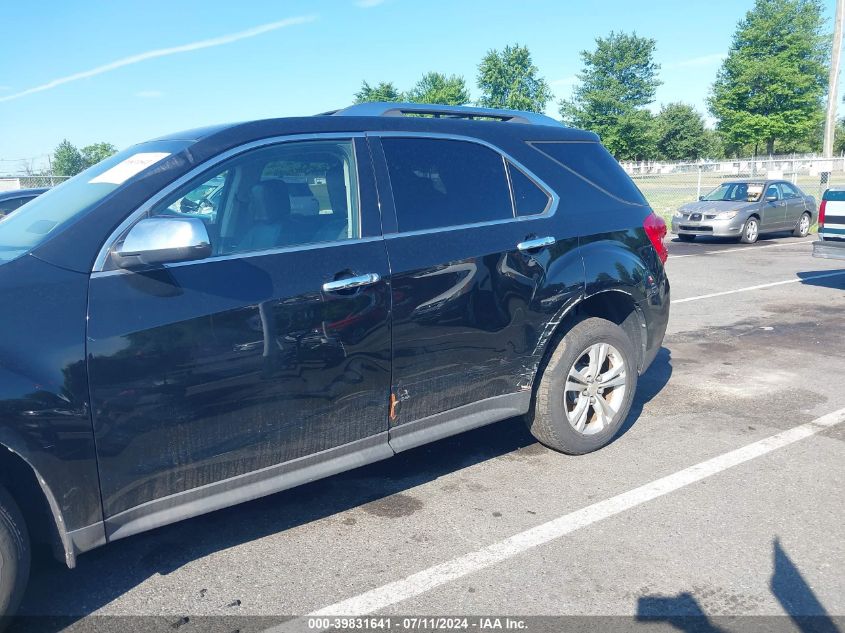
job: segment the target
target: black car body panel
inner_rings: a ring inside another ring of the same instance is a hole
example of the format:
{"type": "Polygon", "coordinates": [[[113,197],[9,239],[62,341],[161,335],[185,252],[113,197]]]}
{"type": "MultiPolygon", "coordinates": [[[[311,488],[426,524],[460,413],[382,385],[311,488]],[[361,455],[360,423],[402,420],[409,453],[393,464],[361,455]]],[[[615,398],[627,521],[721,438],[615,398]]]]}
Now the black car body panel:
{"type": "Polygon", "coordinates": [[[272,120],[212,128],[156,141],[173,150],[170,156],[129,180],[70,220],[28,254],[0,265],[0,293],[14,309],[0,311],[0,331],[16,333],[0,349],[0,441],[25,459],[36,472],[54,506],[69,564],[75,553],[113,539],[354,467],[451,433],[527,411],[539,366],[561,323],[597,297],[624,295],[635,315],[623,324],[637,346],[642,371],[659,350],[669,315],[668,279],[642,222],[652,212],[646,205],[622,200],[545,156],[532,143],[552,142],[597,143],[595,134],[559,127],[432,118],[323,116],[272,120]],[[322,135],[349,137],[358,156],[361,224],[360,239],[153,267],[146,270],[94,269],[119,228],[136,209],[215,158],[251,145],[322,135]],[[555,208],[545,213],[464,228],[400,234],[391,183],[379,139],[386,133],[459,138],[492,146],[560,196],[555,208]],[[352,293],[321,293],[321,285],[341,275],[378,274],[379,281],[352,293]],[[545,236],[555,237],[553,246],[535,251],[518,250],[517,243],[545,236]]]}

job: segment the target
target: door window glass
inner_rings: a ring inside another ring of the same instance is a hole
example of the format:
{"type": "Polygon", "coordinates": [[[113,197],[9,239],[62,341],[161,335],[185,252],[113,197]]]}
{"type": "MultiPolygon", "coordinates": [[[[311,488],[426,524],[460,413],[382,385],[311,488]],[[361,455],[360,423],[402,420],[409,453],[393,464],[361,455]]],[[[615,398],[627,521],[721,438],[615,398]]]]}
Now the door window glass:
{"type": "Polygon", "coordinates": [[[552,201],[550,196],[536,183],[518,168],[509,162],[508,167],[516,212],[520,216],[542,214],[548,209],[552,201]]]}
{"type": "Polygon", "coordinates": [[[797,191],[792,185],[786,183],[781,183],[780,187],[783,199],[792,199],[800,197],[797,191]]]}
{"type": "Polygon", "coordinates": [[[471,142],[440,139],[406,138],[383,138],[382,142],[387,161],[396,210],[399,230],[405,232],[509,219],[515,217],[502,156],[490,148],[471,142]]]}
{"type": "Polygon", "coordinates": [[[227,161],[181,188],[154,208],[150,214],[154,216],[197,217],[204,222],[208,230],[214,255],[233,254],[360,238],[357,176],[352,142],[331,140],[284,143],[248,152],[227,161]]]}
{"type": "Polygon", "coordinates": [[[767,199],[771,198],[780,199],[780,194],[777,185],[769,185],[766,191],[765,198],[767,199]]]}
{"type": "Polygon", "coordinates": [[[648,204],[643,195],[635,184],[609,152],[598,142],[532,142],[532,146],[565,169],[610,195],[629,204],[644,205],[648,204]]]}

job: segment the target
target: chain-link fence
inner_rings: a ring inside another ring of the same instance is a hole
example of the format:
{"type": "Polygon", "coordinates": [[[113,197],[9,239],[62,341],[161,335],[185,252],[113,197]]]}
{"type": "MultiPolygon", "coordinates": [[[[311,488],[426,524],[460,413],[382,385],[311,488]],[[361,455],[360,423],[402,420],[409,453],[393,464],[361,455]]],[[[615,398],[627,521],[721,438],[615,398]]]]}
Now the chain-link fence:
{"type": "Polygon", "coordinates": [[[812,156],[764,159],[748,159],[690,163],[651,162],[647,163],[622,163],[623,168],[629,173],[656,212],[668,220],[674,211],[683,204],[695,201],[724,181],[739,178],[782,179],[795,183],[806,193],[820,199],[823,192],[829,185],[845,185],[845,157],[826,159],[812,156]]]}
{"type": "Polygon", "coordinates": [[[18,189],[37,188],[45,188],[52,187],[61,183],[68,179],[67,177],[43,175],[16,175],[14,176],[0,176],[0,192],[18,189]]]}

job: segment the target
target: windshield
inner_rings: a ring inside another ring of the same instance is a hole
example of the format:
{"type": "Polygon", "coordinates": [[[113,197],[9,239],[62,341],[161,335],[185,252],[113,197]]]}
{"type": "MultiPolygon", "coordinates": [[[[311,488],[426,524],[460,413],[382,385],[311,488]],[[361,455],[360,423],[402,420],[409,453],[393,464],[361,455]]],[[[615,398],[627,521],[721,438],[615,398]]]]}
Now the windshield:
{"type": "Polygon", "coordinates": [[[759,201],[763,191],[764,183],[723,183],[702,198],[705,201],[730,201],[753,202],[759,201]]]}
{"type": "Polygon", "coordinates": [[[187,146],[188,141],[154,141],[129,148],[95,165],[31,201],[12,214],[0,219],[0,263],[12,260],[30,251],[45,241],[64,225],[79,217],[135,175],[187,146]]]}

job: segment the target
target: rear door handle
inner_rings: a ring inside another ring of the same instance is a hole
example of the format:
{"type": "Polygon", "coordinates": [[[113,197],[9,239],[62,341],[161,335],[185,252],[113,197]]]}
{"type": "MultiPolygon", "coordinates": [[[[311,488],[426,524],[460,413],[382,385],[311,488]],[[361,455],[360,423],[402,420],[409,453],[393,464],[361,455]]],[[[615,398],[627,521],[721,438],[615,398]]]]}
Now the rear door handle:
{"type": "Polygon", "coordinates": [[[517,244],[517,249],[520,251],[530,251],[554,245],[556,241],[555,237],[548,236],[546,237],[537,238],[524,241],[517,244]]]}
{"type": "Polygon", "coordinates": [[[324,292],[334,292],[352,289],[377,283],[382,279],[378,273],[371,273],[363,275],[340,279],[324,283],[322,287],[324,292]]]}

